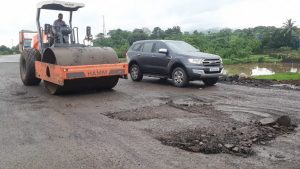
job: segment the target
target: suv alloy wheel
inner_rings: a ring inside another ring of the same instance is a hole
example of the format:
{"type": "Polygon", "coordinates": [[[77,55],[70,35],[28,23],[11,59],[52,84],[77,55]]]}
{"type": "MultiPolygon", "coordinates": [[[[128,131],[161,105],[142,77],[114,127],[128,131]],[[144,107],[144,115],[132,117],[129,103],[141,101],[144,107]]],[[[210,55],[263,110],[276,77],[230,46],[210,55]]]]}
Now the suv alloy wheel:
{"type": "Polygon", "coordinates": [[[143,77],[143,75],[140,70],[140,67],[136,64],[134,64],[130,66],[129,71],[131,78],[133,81],[141,81],[143,77]]]}
{"type": "Polygon", "coordinates": [[[182,68],[180,67],[178,67],[174,69],[172,73],[172,78],[173,82],[176,87],[183,87],[187,86],[188,82],[188,79],[186,71],[182,68]]]}

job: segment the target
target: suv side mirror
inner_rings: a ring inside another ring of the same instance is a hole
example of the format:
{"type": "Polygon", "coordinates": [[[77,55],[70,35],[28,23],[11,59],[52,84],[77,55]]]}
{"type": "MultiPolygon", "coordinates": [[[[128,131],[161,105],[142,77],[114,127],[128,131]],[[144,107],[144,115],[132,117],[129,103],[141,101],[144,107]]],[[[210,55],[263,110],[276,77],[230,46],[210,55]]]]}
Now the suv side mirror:
{"type": "Polygon", "coordinates": [[[168,50],[164,48],[160,48],[162,49],[159,49],[159,53],[167,54],[168,52],[168,50]]]}

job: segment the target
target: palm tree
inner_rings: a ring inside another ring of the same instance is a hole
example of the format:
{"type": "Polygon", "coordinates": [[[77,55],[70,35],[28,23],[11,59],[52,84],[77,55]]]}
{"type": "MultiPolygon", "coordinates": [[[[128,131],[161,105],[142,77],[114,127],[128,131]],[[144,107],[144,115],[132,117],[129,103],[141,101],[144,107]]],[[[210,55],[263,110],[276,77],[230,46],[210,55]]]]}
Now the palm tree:
{"type": "Polygon", "coordinates": [[[283,30],[282,34],[283,32],[283,37],[285,42],[283,43],[287,46],[291,46],[293,35],[297,30],[297,26],[295,26],[295,22],[293,21],[291,20],[293,19],[289,19],[284,23],[283,24],[283,30]]]}
{"type": "Polygon", "coordinates": [[[285,34],[285,35],[294,33],[297,29],[298,28],[294,25],[295,23],[295,22],[291,20],[293,19],[288,19],[284,24],[283,22],[283,27],[285,34]]]}

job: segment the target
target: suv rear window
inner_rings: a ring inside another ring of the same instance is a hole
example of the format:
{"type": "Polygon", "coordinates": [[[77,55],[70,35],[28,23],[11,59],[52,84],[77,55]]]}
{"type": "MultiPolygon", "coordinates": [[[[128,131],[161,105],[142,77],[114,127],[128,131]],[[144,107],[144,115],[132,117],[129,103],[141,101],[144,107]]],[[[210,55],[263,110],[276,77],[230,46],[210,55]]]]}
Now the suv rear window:
{"type": "Polygon", "coordinates": [[[140,43],[136,44],[135,44],[132,49],[132,51],[140,51],[142,44],[140,43]]]}
{"type": "Polygon", "coordinates": [[[153,44],[155,43],[151,42],[146,42],[148,43],[144,43],[143,50],[141,51],[146,52],[150,52],[148,53],[152,52],[153,44]]]}

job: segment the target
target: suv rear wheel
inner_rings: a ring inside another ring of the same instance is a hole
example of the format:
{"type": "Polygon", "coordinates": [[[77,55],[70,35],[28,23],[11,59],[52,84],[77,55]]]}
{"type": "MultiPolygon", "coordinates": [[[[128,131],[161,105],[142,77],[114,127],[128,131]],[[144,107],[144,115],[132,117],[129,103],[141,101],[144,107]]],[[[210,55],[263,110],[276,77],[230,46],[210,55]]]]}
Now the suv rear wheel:
{"type": "Polygon", "coordinates": [[[141,81],[143,77],[143,75],[141,71],[140,72],[140,67],[136,64],[134,64],[130,66],[129,71],[131,78],[133,81],[141,81]]]}
{"type": "Polygon", "coordinates": [[[186,71],[182,68],[180,67],[178,67],[174,69],[172,73],[172,78],[173,82],[176,87],[183,87],[187,86],[189,82],[188,79],[186,71]]]}
{"type": "Polygon", "coordinates": [[[216,84],[219,79],[220,78],[205,78],[207,79],[202,79],[202,80],[206,86],[212,86],[216,84]]]}

